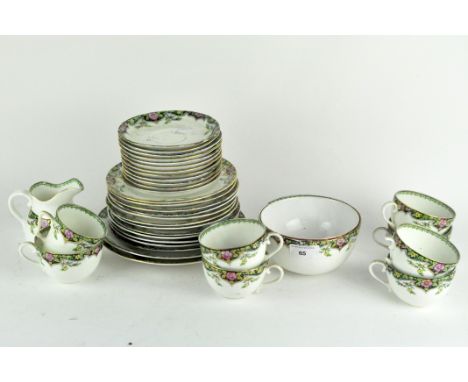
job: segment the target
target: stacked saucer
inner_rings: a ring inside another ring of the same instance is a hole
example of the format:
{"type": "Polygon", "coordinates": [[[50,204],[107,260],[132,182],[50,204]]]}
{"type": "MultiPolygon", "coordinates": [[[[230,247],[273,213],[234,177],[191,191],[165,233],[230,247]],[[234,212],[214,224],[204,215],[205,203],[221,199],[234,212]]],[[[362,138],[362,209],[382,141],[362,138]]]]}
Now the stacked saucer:
{"type": "Polygon", "coordinates": [[[108,224],[110,232],[105,242],[110,249],[126,257],[147,262],[169,264],[194,262],[201,259],[198,236],[205,227],[219,221],[241,215],[237,194],[238,190],[237,174],[233,165],[221,156],[221,132],[217,122],[212,118],[203,114],[184,111],[150,113],[132,118],[119,127],[119,138],[122,155],[122,162],[113,167],[107,175],[107,207],[100,215],[108,224]]]}
{"type": "Polygon", "coordinates": [[[128,183],[143,189],[158,191],[179,191],[196,188],[211,182],[220,174],[222,157],[221,146],[221,133],[218,123],[210,117],[199,113],[184,111],[169,111],[167,112],[150,113],[132,118],[122,124],[119,129],[119,140],[121,151],[123,167],[123,176],[128,183]]]}

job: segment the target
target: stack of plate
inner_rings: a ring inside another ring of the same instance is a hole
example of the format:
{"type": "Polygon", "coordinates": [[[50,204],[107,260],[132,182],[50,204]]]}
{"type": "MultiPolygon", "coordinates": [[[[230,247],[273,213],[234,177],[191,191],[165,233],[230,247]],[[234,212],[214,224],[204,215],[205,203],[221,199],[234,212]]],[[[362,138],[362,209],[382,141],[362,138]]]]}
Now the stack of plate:
{"type": "Polygon", "coordinates": [[[107,175],[107,207],[100,214],[110,228],[105,243],[110,249],[128,258],[151,263],[166,264],[180,264],[199,261],[201,257],[199,248],[198,235],[205,227],[218,221],[240,216],[240,207],[237,195],[238,185],[236,170],[232,164],[221,157],[221,133],[215,120],[203,114],[183,111],[151,113],[131,119],[119,127],[119,138],[122,151],[122,162],[112,168],[107,175]],[[154,157],[164,157],[169,165],[164,169],[162,159],[151,160],[147,170],[148,178],[157,179],[158,187],[147,187],[147,178],[138,177],[135,183],[133,175],[135,162],[150,155],[154,157]],[[202,159],[193,160],[205,163],[201,166],[188,166],[183,158],[201,156],[202,159]],[[206,150],[216,153],[214,160],[208,159],[212,154],[205,155],[206,150]],[[129,162],[127,149],[133,146],[131,159],[129,162]],[[181,177],[180,173],[191,174],[192,168],[196,175],[181,177]],[[199,182],[197,176],[209,181],[199,182]],[[146,150],[144,155],[140,155],[138,150],[146,150]],[[138,145],[146,148],[137,149],[138,145]],[[163,180],[159,177],[165,173],[163,180]]]}
{"type": "Polygon", "coordinates": [[[211,182],[219,175],[222,157],[221,146],[221,133],[218,123],[212,118],[204,114],[185,111],[169,111],[144,114],[130,119],[122,124],[119,129],[119,141],[121,150],[123,170],[123,176],[128,183],[143,189],[158,191],[178,191],[196,188],[211,182]]]}

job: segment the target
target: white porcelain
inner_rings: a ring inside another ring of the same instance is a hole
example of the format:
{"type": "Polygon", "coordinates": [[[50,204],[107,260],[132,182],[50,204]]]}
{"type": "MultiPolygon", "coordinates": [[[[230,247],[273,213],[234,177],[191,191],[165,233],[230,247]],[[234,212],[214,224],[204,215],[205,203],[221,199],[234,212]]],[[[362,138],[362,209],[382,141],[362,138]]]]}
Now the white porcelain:
{"type": "Polygon", "coordinates": [[[412,306],[421,307],[427,306],[439,302],[448,291],[454,276],[455,270],[448,274],[442,277],[431,279],[422,278],[404,274],[393,267],[390,263],[390,259],[387,257],[387,261],[377,260],[373,261],[369,266],[369,271],[372,277],[385,286],[389,291],[394,293],[400,300],[412,306]],[[375,266],[381,267],[381,272],[386,274],[387,280],[381,279],[374,271],[375,266]]]}
{"type": "MultiPolygon", "coordinates": [[[[18,191],[11,194],[8,200],[8,206],[11,213],[21,224],[24,232],[25,239],[29,241],[33,241],[35,235],[40,227],[38,225],[37,215],[43,210],[51,214],[55,214],[58,207],[63,204],[70,203],[73,201],[73,197],[84,189],[82,184],[77,178],[73,178],[60,184],[54,184],[49,182],[41,181],[34,184],[28,190],[18,191]],[[22,216],[16,207],[14,201],[18,196],[26,199],[29,212],[27,217],[22,216]]],[[[45,220],[42,224],[49,224],[45,220]]],[[[45,226],[41,228],[47,228],[45,226]]]]}
{"type": "Polygon", "coordinates": [[[382,208],[382,213],[385,220],[392,229],[402,224],[416,224],[430,229],[437,233],[444,234],[450,229],[456,216],[455,212],[451,207],[437,199],[425,194],[413,191],[404,190],[396,193],[393,200],[385,203],[382,208]]]}
{"type": "Polygon", "coordinates": [[[239,272],[224,270],[209,263],[204,260],[203,265],[205,276],[211,288],[218,294],[228,299],[240,299],[248,296],[255,292],[258,293],[262,285],[277,283],[281,281],[284,275],[283,269],[277,265],[273,265],[269,266],[265,263],[256,268],[239,272]],[[276,270],[279,274],[275,279],[265,280],[265,277],[270,274],[272,270],[276,270]]]}
{"type": "Polygon", "coordinates": [[[185,149],[208,142],[216,138],[220,134],[220,130],[218,122],[208,115],[196,112],[180,110],[174,110],[172,111],[161,111],[148,113],[133,117],[124,122],[119,128],[119,137],[125,141],[138,147],[166,150],[185,149]]]}
{"type": "Polygon", "coordinates": [[[459,250],[444,236],[436,233],[429,229],[415,225],[403,224],[396,229],[392,236],[386,236],[387,246],[389,250],[389,256],[394,267],[402,272],[413,276],[431,278],[449,273],[455,268],[460,258],[459,250]]]}
{"type": "Polygon", "coordinates": [[[329,272],[337,268],[349,257],[359,232],[361,219],[357,210],[345,202],[328,197],[313,195],[295,195],[278,199],[269,203],[260,213],[260,220],[269,230],[281,234],[284,240],[284,246],[274,258],[274,262],[280,265],[285,269],[297,273],[307,275],[316,275],[329,272]]]}
{"type": "Polygon", "coordinates": [[[267,261],[280,251],[283,245],[283,238],[278,234],[273,232],[268,233],[266,227],[259,220],[238,218],[223,221],[213,224],[202,231],[199,236],[200,247],[203,259],[213,264],[226,270],[239,271],[246,270],[254,268],[267,261]],[[272,238],[276,238],[278,242],[274,251],[267,252],[267,248],[270,244],[272,238]]]}
{"type": "Polygon", "coordinates": [[[39,223],[44,219],[50,221],[50,229],[40,232],[39,235],[43,241],[48,250],[54,253],[68,254],[81,253],[87,253],[102,245],[103,240],[106,235],[106,226],[102,219],[86,208],[73,204],[64,204],[57,209],[55,217],[44,211],[39,213],[39,223]]]}
{"type": "Polygon", "coordinates": [[[87,255],[69,255],[57,254],[46,248],[41,238],[36,237],[35,242],[24,242],[19,245],[18,250],[19,254],[28,260],[40,266],[43,272],[60,283],[75,283],[83,280],[91,275],[97,268],[102,257],[102,247],[96,248],[95,252],[87,255]]]}

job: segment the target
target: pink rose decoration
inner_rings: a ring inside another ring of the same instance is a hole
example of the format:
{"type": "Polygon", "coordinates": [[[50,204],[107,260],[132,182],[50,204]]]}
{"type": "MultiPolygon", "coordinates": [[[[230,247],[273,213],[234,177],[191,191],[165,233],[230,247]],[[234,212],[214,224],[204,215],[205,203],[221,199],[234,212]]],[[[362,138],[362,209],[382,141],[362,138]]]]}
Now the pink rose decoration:
{"type": "Polygon", "coordinates": [[[40,224],[41,228],[47,228],[49,225],[49,221],[44,219],[41,219],[41,223],[40,224]]]}
{"type": "Polygon", "coordinates": [[[432,286],[432,281],[428,279],[425,280],[424,279],[421,283],[421,287],[422,286],[427,289],[428,288],[432,286]]]}
{"type": "Polygon", "coordinates": [[[231,260],[232,256],[233,256],[231,252],[229,251],[222,251],[221,256],[223,260],[227,261],[231,260]]]}
{"type": "Polygon", "coordinates": [[[152,112],[148,114],[148,118],[153,121],[157,121],[159,117],[157,113],[153,112],[152,112]]]}
{"type": "Polygon", "coordinates": [[[53,261],[54,258],[52,254],[48,252],[45,255],[45,259],[50,262],[53,261]]]}
{"type": "Polygon", "coordinates": [[[446,219],[443,218],[439,220],[439,225],[438,225],[441,229],[447,226],[447,219],[446,219]]]}
{"type": "Polygon", "coordinates": [[[336,241],[336,245],[340,248],[342,248],[345,244],[346,246],[346,240],[344,238],[340,238],[336,241]]]}
{"type": "Polygon", "coordinates": [[[433,271],[436,273],[438,273],[444,270],[445,269],[445,265],[441,263],[437,263],[433,268],[433,271]]]}
{"type": "Polygon", "coordinates": [[[93,253],[96,255],[99,253],[102,248],[102,246],[98,246],[94,249],[93,253]]]}
{"type": "Polygon", "coordinates": [[[234,272],[227,272],[226,277],[227,280],[231,281],[235,281],[237,278],[237,274],[234,272]]]}
{"type": "Polygon", "coordinates": [[[71,230],[67,229],[64,232],[66,238],[70,240],[71,239],[72,239],[74,234],[73,233],[71,230]]]}

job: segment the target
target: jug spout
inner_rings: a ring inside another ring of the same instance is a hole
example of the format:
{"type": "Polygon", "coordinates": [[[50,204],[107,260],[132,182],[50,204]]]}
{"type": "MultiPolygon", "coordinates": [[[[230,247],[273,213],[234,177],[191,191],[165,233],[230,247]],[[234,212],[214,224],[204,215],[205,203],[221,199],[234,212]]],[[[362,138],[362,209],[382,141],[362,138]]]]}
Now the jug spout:
{"type": "Polygon", "coordinates": [[[76,178],[72,178],[62,183],[56,184],[42,181],[35,184],[30,188],[30,193],[32,197],[32,208],[35,213],[37,213],[43,210],[47,211],[55,215],[55,211],[60,205],[72,202],[75,195],[84,189],[82,182],[76,178]]]}
{"type": "Polygon", "coordinates": [[[74,196],[80,192],[84,190],[84,186],[80,180],[76,178],[72,178],[60,184],[55,185],[57,192],[53,198],[56,203],[61,205],[62,204],[71,203],[74,196]]]}

